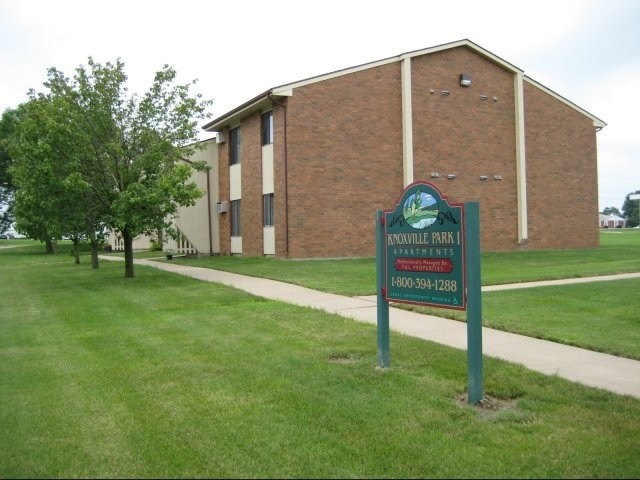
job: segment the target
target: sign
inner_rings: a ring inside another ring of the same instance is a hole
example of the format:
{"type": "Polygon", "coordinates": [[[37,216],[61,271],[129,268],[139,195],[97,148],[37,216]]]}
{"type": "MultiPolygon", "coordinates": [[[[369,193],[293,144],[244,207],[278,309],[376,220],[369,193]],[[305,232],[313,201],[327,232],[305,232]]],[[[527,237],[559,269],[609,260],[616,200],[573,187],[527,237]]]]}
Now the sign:
{"type": "Polygon", "coordinates": [[[378,368],[390,368],[389,301],[421,304],[447,308],[465,309],[467,314],[468,403],[479,404],[483,398],[481,269],[479,205],[477,201],[463,204],[450,203],[434,185],[424,182],[416,182],[406,188],[395,208],[384,212],[379,209],[376,213],[376,265],[377,301],[378,368]]]}
{"type": "Polygon", "coordinates": [[[465,310],[465,277],[463,205],[448,202],[435,185],[424,182],[416,182],[407,187],[393,210],[384,212],[384,239],[386,255],[384,295],[386,300],[391,301],[465,310]]]}

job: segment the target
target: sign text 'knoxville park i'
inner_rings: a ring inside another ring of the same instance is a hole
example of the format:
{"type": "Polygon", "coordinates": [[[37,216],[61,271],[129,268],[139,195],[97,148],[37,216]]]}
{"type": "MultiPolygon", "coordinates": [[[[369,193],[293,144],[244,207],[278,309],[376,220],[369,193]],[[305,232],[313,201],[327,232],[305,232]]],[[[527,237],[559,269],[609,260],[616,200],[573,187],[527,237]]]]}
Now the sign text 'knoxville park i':
{"type": "Polygon", "coordinates": [[[386,269],[384,294],[387,301],[409,303],[465,310],[465,262],[463,204],[450,204],[433,184],[425,183],[414,183],[406,188],[401,198],[393,210],[384,212],[385,269],[386,269]]]}

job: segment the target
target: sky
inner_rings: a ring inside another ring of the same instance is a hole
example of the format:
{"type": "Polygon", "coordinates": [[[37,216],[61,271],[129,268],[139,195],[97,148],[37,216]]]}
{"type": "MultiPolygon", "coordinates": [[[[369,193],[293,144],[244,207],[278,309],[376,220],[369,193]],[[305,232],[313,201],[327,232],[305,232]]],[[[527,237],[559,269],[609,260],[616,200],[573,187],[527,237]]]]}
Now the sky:
{"type": "Polygon", "coordinates": [[[420,49],[467,39],[523,70],[525,74],[607,123],[598,134],[598,184],[599,208],[612,207],[621,208],[627,194],[640,190],[640,0],[539,0],[531,3],[514,0],[393,0],[236,0],[232,2],[212,0],[112,0],[100,2],[89,0],[0,0],[0,109],[13,108],[27,100],[27,90],[43,91],[48,67],[54,67],[72,77],[77,66],[86,65],[89,56],[99,63],[124,61],[130,93],[144,94],[152,83],[155,72],[167,64],[177,70],[179,84],[199,80],[192,91],[214,101],[208,112],[215,118],[272,87],[420,49]]]}

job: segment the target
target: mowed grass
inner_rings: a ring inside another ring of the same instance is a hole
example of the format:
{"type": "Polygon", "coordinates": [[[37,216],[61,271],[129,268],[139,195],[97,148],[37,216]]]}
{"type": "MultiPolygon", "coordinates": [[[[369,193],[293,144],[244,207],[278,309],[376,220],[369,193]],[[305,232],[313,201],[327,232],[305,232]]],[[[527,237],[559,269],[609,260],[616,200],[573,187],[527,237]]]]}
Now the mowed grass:
{"type": "Polygon", "coordinates": [[[385,373],[376,369],[376,327],[311,310],[262,299],[225,287],[141,267],[136,268],[136,279],[124,279],[121,263],[103,262],[97,272],[63,254],[49,257],[17,252],[0,251],[0,293],[3,303],[0,330],[0,478],[77,477],[375,478],[441,477],[452,478],[573,478],[578,477],[637,478],[640,474],[640,400],[588,388],[493,359],[484,359],[486,409],[472,407],[463,402],[467,379],[465,352],[392,333],[392,367],[385,373]]]}
{"type": "MultiPolygon", "coordinates": [[[[488,327],[640,360],[640,278],[562,286],[483,293],[483,324],[488,327]]],[[[635,229],[623,230],[602,231],[600,247],[596,249],[486,253],[482,254],[482,278],[485,285],[503,283],[603,275],[630,272],[640,272],[640,231],[635,229]]],[[[185,258],[174,260],[181,263],[276,279],[317,289],[347,295],[375,295],[375,259],[369,258],[337,260],[286,260],[258,257],[234,257],[185,258]]],[[[453,310],[402,305],[402,307],[428,314],[466,321],[466,313],[453,310]]]]}
{"type": "MultiPolygon", "coordinates": [[[[527,251],[488,253],[482,253],[482,285],[488,285],[614,274],[640,271],[640,230],[633,229],[623,230],[602,231],[600,247],[591,249],[527,251]]],[[[344,259],[314,260],[290,260],[265,257],[243,256],[214,256],[198,258],[174,258],[174,262],[279,280],[333,293],[352,296],[363,295],[374,295],[376,287],[376,267],[375,258],[368,257],[344,259]]],[[[155,253],[160,258],[161,253],[155,253]]]]}
{"type": "Polygon", "coordinates": [[[488,285],[593,276],[633,272],[640,272],[640,229],[613,229],[600,231],[600,246],[592,249],[527,251],[515,252],[482,253],[482,269],[483,285],[488,285]]]}

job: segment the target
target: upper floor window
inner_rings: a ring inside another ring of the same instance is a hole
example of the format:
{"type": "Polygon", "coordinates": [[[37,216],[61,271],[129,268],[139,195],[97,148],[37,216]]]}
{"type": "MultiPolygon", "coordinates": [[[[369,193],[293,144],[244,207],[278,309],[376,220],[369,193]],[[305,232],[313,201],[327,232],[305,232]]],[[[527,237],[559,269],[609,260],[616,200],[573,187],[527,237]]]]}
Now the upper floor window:
{"type": "Polygon", "coordinates": [[[261,131],[262,145],[267,145],[273,143],[273,113],[274,112],[270,111],[262,114],[261,131]]]}
{"type": "Polygon", "coordinates": [[[237,127],[230,130],[229,153],[229,161],[230,165],[239,164],[240,162],[240,150],[241,140],[240,127],[237,127]]]}

